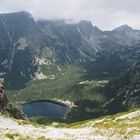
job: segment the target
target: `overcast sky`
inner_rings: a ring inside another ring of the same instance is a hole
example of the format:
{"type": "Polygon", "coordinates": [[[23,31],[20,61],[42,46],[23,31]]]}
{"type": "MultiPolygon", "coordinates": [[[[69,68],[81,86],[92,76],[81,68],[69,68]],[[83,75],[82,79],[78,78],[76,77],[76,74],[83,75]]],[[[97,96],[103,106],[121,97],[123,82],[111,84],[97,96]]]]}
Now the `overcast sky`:
{"type": "Polygon", "coordinates": [[[0,0],[0,11],[1,13],[6,12],[11,12],[20,11],[22,10],[27,11],[31,13],[35,19],[40,19],[38,18],[45,19],[62,19],[60,18],[67,19],[72,19],[76,21],[83,19],[89,20],[95,25],[104,30],[109,30],[123,24],[127,24],[133,27],[133,28],[140,29],[140,0],[0,0]]]}

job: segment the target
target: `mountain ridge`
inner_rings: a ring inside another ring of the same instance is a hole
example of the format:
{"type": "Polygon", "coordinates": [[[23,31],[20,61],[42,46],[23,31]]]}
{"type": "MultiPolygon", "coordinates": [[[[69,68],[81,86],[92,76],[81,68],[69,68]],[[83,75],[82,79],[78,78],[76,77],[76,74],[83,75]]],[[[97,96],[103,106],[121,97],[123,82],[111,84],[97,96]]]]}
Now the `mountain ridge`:
{"type": "MultiPolygon", "coordinates": [[[[1,78],[5,78],[6,87],[8,91],[8,96],[18,102],[42,99],[42,98],[50,100],[56,98],[58,99],[69,100],[80,107],[74,110],[71,115],[72,116],[79,119],[98,117],[104,114],[103,106],[106,102],[110,102],[111,98],[116,98],[119,94],[114,86],[115,94],[106,95],[104,88],[105,87],[111,90],[111,85],[115,85],[111,82],[114,80],[117,84],[117,78],[123,76],[122,73],[127,73],[127,70],[135,64],[139,60],[140,44],[140,31],[131,28],[126,25],[118,27],[117,31],[103,31],[89,22],[84,20],[78,23],[68,23],[63,20],[45,20],[35,21],[31,15],[25,12],[19,12],[21,13],[7,14],[0,14],[0,32],[3,36],[0,36],[0,66],[1,78]],[[76,117],[80,114],[80,118],[76,117]]],[[[135,97],[134,98],[138,107],[140,105],[135,97]]],[[[108,114],[112,112],[108,109],[108,114]]],[[[135,76],[131,78],[135,80],[135,76]]],[[[129,106],[133,105],[131,102],[129,106]]],[[[124,110],[129,108],[125,107],[124,110]]],[[[124,84],[124,89],[126,88],[124,84]]]]}

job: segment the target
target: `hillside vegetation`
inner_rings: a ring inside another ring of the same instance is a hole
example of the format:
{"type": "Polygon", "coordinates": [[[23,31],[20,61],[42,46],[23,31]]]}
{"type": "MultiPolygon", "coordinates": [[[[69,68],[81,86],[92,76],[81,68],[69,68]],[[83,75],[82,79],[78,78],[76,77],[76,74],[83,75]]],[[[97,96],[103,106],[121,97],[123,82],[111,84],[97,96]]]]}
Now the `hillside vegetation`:
{"type": "Polygon", "coordinates": [[[60,126],[60,124],[54,123],[50,126],[42,126],[28,122],[29,121],[16,120],[2,116],[0,114],[0,139],[7,140],[36,140],[51,140],[55,139],[64,140],[93,140],[93,139],[98,140],[100,139],[105,140],[126,140],[139,140],[140,138],[140,127],[139,123],[140,119],[140,109],[133,111],[119,114],[111,116],[109,116],[94,120],[90,120],[82,122],[78,122],[73,124],[60,126]]]}

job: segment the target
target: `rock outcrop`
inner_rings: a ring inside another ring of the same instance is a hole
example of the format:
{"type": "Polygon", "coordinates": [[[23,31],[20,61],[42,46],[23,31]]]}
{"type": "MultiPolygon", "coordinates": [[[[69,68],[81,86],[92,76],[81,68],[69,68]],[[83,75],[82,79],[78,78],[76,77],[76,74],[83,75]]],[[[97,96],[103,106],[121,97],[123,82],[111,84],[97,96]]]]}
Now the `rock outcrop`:
{"type": "Polygon", "coordinates": [[[6,115],[11,116],[17,119],[25,119],[25,115],[16,107],[12,104],[6,95],[5,92],[3,84],[0,82],[0,113],[6,115]]]}

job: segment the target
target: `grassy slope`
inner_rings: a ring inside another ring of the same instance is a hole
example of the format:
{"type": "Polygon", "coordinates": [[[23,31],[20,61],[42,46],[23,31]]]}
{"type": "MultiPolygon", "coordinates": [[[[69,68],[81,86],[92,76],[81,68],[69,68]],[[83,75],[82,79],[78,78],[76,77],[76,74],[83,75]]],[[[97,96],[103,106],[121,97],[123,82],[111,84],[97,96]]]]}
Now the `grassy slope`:
{"type": "Polygon", "coordinates": [[[66,125],[68,124],[62,125],[55,123],[55,128],[54,126],[54,122],[51,126],[43,126],[29,122],[30,121],[14,120],[10,119],[12,118],[8,118],[0,116],[0,127],[1,125],[0,134],[0,138],[4,140],[5,138],[21,140],[21,139],[26,140],[36,140],[59,139],[78,140],[82,140],[80,139],[87,140],[85,139],[93,140],[93,139],[97,140],[101,139],[106,140],[116,140],[114,139],[121,140],[135,140],[140,138],[140,123],[139,125],[140,119],[140,109],[138,109],[130,112],[120,113],[112,116],[108,116],[97,119],[84,121],[83,122],[79,122],[72,124],[66,125]],[[2,124],[4,123],[5,125],[2,124]]]}
{"type": "Polygon", "coordinates": [[[43,73],[48,74],[48,72],[50,75],[48,77],[55,73],[55,78],[53,79],[48,79],[31,81],[27,84],[26,88],[17,91],[15,90],[7,91],[8,96],[15,100],[13,101],[24,102],[36,100],[45,99],[52,99],[56,98],[64,100],[69,100],[75,102],[79,101],[80,100],[88,100],[100,102],[104,102],[104,98],[102,94],[101,93],[101,88],[105,85],[107,81],[100,81],[96,80],[90,81],[85,81],[84,76],[86,73],[85,69],[79,65],[66,65],[62,67],[61,66],[61,71],[57,72],[55,70],[56,68],[51,68],[50,70],[48,71],[47,69],[46,71],[44,66],[43,71],[42,69],[43,73]],[[85,82],[80,84],[81,80],[85,82]],[[54,69],[52,70],[55,72],[52,72],[51,69],[54,69]],[[49,71],[50,71],[52,73],[49,73],[49,71]]]}
{"type": "MultiPolygon", "coordinates": [[[[113,115],[102,117],[98,119],[92,120],[88,120],[71,124],[70,124],[65,127],[72,128],[79,128],[84,127],[82,128],[89,126],[87,127],[91,127],[95,129],[96,129],[95,133],[100,135],[113,137],[113,135],[117,135],[123,139],[131,139],[130,137],[134,135],[139,135],[140,133],[140,109],[136,109],[126,112],[120,113],[113,115]]],[[[140,139],[140,136],[139,137],[140,139]]]]}
{"type": "Polygon", "coordinates": [[[83,74],[82,68],[78,67],[74,65],[71,65],[71,69],[69,66],[64,66],[60,73],[57,69],[58,68],[51,66],[50,67],[51,70],[50,70],[44,66],[42,69],[43,73],[48,74],[46,75],[51,75],[55,73],[55,79],[48,79],[31,81],[27,84],[26,88],[22,89],[18,91],[8,91],[8,95],[11,97],[15,97],[17,101],[27,101],[43,99],[48,99],[55,98],[66,99],[73,98],[74,101],[74,97],[68,95],[70,94],[66,92],[68,89],[79,81],[81,81],[81,78],[83,74]]]}
{"type": "Polygon", "coordinates": [[[27,84],[26,88],[16,91],[15,90],[7,91],[8,96],[15,102],[19,103],[36,100],[52,100],[56,99],[65,101],[68,100],[75,103],[80,108],[72,110],[72,114],[69,114],[70,119],[76,121],[78,120],[92,118],[98,116],[98,115],[101,110],[102,105],[106,102],[106,99],[102,92],[102,87],[109,81],[103,80],[96,80],[88,81],[86,76],[87,74],[86,70],[80,65],[78,64],[69,64],[67,65],[61,66],[61,71],[55,66],[57,65],[50,65],[48,66],[44,65],[41,67],[41,71],[46,75],[49,77],[55,77],[54,79],[48,78],[48,79],[31,81],[27,84]]]}

